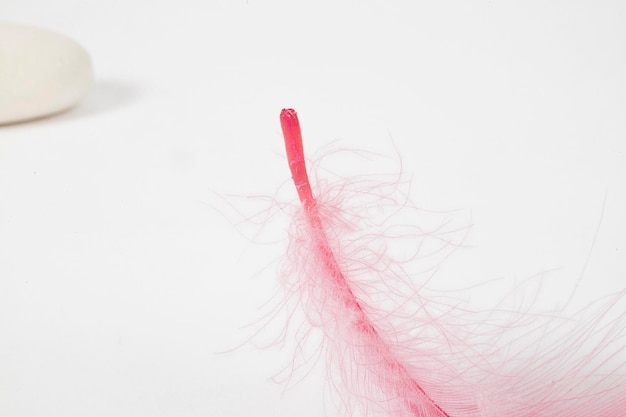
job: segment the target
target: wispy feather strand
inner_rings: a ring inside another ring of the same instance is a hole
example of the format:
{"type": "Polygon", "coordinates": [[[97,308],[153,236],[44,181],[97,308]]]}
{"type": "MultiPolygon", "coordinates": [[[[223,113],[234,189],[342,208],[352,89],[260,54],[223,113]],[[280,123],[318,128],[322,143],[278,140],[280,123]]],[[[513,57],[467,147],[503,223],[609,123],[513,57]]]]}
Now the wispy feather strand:
{"type": "MultiPolygon", "coordinates": [[[[318,190],[318,198],[313,197],[305,166],[299,122],[295,110],[285,109],[280,114],[290,168],[303,207],[293,220],[288,257],[282,283],[303,311],[310,325],[322,330],[330,385],[338,392],[343,413],[352,416],[387,417],[626,417],[625,325],[620,309],[624,294],[617,294],[568,317],[532,313],[527,311],[474,312],[423,287],[416,287],[379,237],[366,233],[369,227],[367,216],[355,214],[345,207],[351,191],[344,186],[318,190]]],[[[435,241],[435,251],[443,251],[453,241],[418,228],[405,226],[402,235],[410,236],[412,243],[435,241]]],[[[371,205],[390,196],[369,194],[371,205]]],[[[389,225],[386,234],[388,239],[401,238],[389,225]]],[[[362,189],[354,193],[364,195],[362,189]]]]}

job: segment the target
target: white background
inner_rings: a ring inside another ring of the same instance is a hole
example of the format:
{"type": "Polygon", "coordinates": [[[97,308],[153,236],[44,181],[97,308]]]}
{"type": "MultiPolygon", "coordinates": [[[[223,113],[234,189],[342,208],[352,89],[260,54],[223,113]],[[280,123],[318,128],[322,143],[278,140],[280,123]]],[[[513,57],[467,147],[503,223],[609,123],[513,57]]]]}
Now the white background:
{"type": "Polygon", "coordinates": [[[83,45],[93,57],[97,82],[80,107],[51,119],[0,127],[0,416],[113,416],[333,416],[332,409],[324,409],[321,376],[316,373],[290,390],[269,380],[288,362],[289,350],[258,349],[251,344],[224,354],[250,337],[263,313],[261,306],[275,291],[277,262],[285,248],[287,214],[274,207],[260,238],[253,223],[238,224],[243,216],[271,206],[266,198],[280,190],[281,201],[293,200],[278,121],[279,109],[292,106],[299,112],[310,157],[335,149],[365,149],[392,156],[399,152],[405,174],[412,178],[412,196],[418,206],[448,213],[455,222],[472,228],[463,248],[445,262],[438,277],[465,286],[500,279],[502,293],[475,290],[467,296],[479,303],[497,302],[515,283],[546,273],[545,300],[560,307],[577,284],[580,306],[626,286],[626,4],[622,1],[361,1],[309,2],[285,1],[1,0],[0,19],[38,25],[65,33],[83,45]]]}

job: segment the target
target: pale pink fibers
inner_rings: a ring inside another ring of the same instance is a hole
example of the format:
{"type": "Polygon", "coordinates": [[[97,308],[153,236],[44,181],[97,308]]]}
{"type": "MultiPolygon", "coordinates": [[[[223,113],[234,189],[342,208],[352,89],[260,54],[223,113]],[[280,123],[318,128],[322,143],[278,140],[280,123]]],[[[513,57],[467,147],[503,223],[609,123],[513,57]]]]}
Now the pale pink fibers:
{"type": "Polygon", "coordinates": [[[352,416],[383,417],[626,417],[626,377],[624,373],[624,315],[614,312],[622,298],[619,294],[614,299],[582,311],[578,316],[568,317],[532,315],[528,312],[498,311],[499,317],[470,311],[456,305],[443,303],[424,289],[413,291],[398,263],[379,246],[366,247],[371,241],[368,234],[355,239],[342,235],[342,231],[360,229],[362,216],[349,217],[341,205],[352,195],[343,185],[335,192],[318,191],[324,198],[314,199],[306,170],[300,128],[296,112],[285,108],[280,116],[291,171],[303,209],[294,220],[289,253],[290,263],[284,278],[288,291],[295,295],[310,324],[323,330],[327,361],[332,365],[330,379],[340,393],[344,411],[352,416]],[[386,309],[380,304],[385,297],[397,305],[386,309]]]}
{"type": "Polygon", "coordinates": [[[306,169],[302,144],[301,131],[295,109],[283,109],[280,118],[290,167],[295,185],[304,208],[311,234],[311,238],[319,259],[322,264],[326,277],[332,281],[323,284],[333,289],[336,297],[343,305],[345,312],[340,313],[352,318],[352,327],[359,346],[369,354],[379,357],[381,370],[385,377],[386,388],[391,396],[402,396],[407,408],[413,416],[451,417],[428,396],[417,382],[410,376],[405,367],[390,350],[366,315],[339,267],[325,233],[318,208],[313,197],[306,169]]]}

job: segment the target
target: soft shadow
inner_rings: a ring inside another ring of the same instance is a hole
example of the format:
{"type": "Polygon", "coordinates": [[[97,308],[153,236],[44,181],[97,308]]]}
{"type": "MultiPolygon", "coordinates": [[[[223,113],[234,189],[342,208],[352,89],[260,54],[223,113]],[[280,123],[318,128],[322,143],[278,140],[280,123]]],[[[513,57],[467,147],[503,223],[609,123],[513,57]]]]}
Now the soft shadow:
{"type": "Polygon", "coordinates": [[[115,111],[136,101],[141,94],[139,89],[135,86],[131,84],[123,82],[110,80],[102,80],[95,83],[91,90],[83,100],[75,107],[67,111],[51,117],[52,118],[67,120],[72,119],[88,117],[99,114],[115,111]]]}
{"type": "Polygon", "coordinates": [[[136,101],[141,95],[139,88],[129,83],[112,80],[97,80],[85,98],[76,106],[57,113],[40,117],[35,119],[23,120],[14,123],[4,124],[0,124],[0,128],[27,125],[52,123],[69,121],[115,111],[136,101]]]}

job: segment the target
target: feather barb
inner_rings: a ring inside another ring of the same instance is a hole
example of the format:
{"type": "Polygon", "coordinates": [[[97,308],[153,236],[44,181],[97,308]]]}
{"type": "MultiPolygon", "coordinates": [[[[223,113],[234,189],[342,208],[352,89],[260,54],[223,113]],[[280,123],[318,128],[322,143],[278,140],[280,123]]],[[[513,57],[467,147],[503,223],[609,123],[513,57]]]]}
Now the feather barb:
{"type": "Polygon", "coordinates": [[[352,290],[349,283],[341,269],[325,231],[321,215],[312,192],[306,169],[300,126],[296,111],[292,109],[283,109],[279,115],[292,177],[305,213],[305,217],[311,232],[312,245],[316,250],[319,262],[323,267],[332,287],[341,303],[347,317],[352,317],[351,327],[355,338],[354,343],[370,354],[374,353],[378,357],[385,374],[384,380],[379,388],[392,398],[403,396],[402,401],[408,415],[416,417],[450,417],[425,391],[410,374],[406,367],[393,352],[377,330],[352,290]]]}

